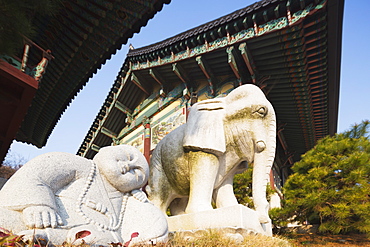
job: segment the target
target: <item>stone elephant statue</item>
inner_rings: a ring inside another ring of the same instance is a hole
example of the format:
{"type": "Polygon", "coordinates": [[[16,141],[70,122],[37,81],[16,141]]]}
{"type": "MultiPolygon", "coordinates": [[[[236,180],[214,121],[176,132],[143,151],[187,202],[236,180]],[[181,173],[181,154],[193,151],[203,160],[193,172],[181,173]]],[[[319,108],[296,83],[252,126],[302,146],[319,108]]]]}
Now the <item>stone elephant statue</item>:
{"type": "Polygon", "coordinates": [[[268,202],[266,198],[266,189],[269,179],[269,174],[275,157],[276,137],[276,122],[274,110],[271,104],[266,98],[263,92],[256,85],[246,84],[235,89],[223,98],[216,98],[195,103],[190,110],[187,123],[174,130],[161,140],[152,153],[148,185],[146,189],[150,200],[163,211],[170,207],[172,215],[187,213],[193,213],[212,209],[212,198],[217,208],[233,206],[238,204],[233,191],[233,176],[247,169],[248,164],[254,163],[252,187],[254,204],[261,224],[270,222],[268,214],[268,202]]]}

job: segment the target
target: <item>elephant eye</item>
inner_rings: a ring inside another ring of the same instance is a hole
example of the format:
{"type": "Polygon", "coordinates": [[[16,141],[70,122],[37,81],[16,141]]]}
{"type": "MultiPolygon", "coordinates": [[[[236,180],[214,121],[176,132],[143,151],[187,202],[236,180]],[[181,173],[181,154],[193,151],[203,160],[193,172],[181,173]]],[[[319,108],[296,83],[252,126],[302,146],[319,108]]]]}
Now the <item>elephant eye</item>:
{"type": "Polygon", "coordinates": [[[257,113],[263,117],[266,116],[267,112],[267,109],[264,107],[259,107],[257,111],[255,112],[257,113]]]}

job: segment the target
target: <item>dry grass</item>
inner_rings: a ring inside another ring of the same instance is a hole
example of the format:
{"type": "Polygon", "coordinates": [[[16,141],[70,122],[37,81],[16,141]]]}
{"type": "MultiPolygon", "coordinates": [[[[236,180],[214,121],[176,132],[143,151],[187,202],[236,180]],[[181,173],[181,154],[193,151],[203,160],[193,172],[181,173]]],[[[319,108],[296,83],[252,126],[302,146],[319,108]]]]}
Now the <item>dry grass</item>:
{"type": "Polygon", "coordinates": [[[219,230],[204,230],[206,231],[197,232],[192,236],[184,232],[179,232],[171,235],[169,240],[166,244],[162,244],[156,245],[162,247],[225,247],[251,247],[249,246],[258,247],[285,247],[292,246],[288,241],[282,238],[278,237],[269,237],[258,234],[226,234],[219,230]]]}
{"type": "Polygon", "coordinates": [[[366,246],[370,247],[370,237],[365,234],[354,234],[340,235],[309,233],[304,234],[292,233],[284,235],[276,235],[273,238],[261,235],[249,234],[246,237],[244,234],[244,240],[240,241],[240,239],[231,236],[227,237],[223,236],[220,231],[214,230],[208,230],[195,234],[192,236],[182,232],[170,236],[170,240],[165,244],[157,244],[158,247],[251,247],[249,246],[258,247],[303,247],[307,246],[314,247],[322,247],[326,246],[333,247],[358,247],[366,246]]]}
{"type": "MultiPolygon", "coordinates": [[[[226,234],[221,230],[213,230],[200,230],[189,234],[189,231],[183,232],[179,232],[169,235],[169,239],[167,243],[158,243],[155,245],[148,245],[146,244],[136,245],[134,246],[147,247],[155,246],[158,247],[253,247],[294,247],[286,239],[279,237],[269,237],[259,234],[226,234]]],[[[67,244],[62,247],[69,247],[82,246],[87,247],[90,245],[75,245],[67,244]]],[[[111,246],[117,247],[120,245],[112,245],[111,246]]]]}
{"type": "MultiPolygon", "coordinates": [[[[153,246],[160,247],[247,247],[251,246],[256,247],[302,247],[306,246],[315,247],[321,247],[325,246],[336,247],[349,247],[370,246],[370,238],[364,234],[334,235],[328,235],[312,233],[287,233],[282,236],[269,237],[258,234],[252,234],[248,232],[236,230],[230,231],[224,229],[222,230],[213,229],[211,230],[203,230],[178,232],[174,234],[170,234],[169,239],[167,243],[159,243],[153,246]]],[[[38,243],[30,243],[26,244],[19,240],[17,241],[11,241],[14,245],[12,246],[45,246],[46,243],[42,241],[38,243]]],[[[69,244],[65,244],[57,247],[72,247],[79,246],[90,247],[90,245],[84,244],[77,245],[69,244]]],[[[148,247],[154,245],[135,245],[137,246],[148,247]]],[[[110,246],[114,247],[123,246],[118,244],[110,246]]],[[[3,246],[4,242],[2,244],[0,239],[0,246],[3,246]]],[[[15,235],[14,235],[9,237],[12,239],[15,235]]]]}
{"type": "Polygon", "coordinates": [[[325,246],[336,247],[360,247],[366,246],[370,247],[370,236],[363,234],[356,234],[354,233],[343,235],[323,234],[315,233],[286,233],[285,236],[294,247],[302,247],[306,246],[315,247],[321,247],[325,246]]]}

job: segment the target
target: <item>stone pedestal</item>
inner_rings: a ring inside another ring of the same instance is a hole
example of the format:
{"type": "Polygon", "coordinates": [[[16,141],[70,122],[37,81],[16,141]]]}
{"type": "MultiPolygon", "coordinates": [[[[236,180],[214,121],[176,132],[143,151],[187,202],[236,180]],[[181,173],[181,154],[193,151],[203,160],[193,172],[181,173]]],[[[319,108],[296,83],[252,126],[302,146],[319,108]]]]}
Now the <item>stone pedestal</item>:
{"type": "Polygon", "coordinates": [[[188,230],[207,229],[229,227],[246,229],[256,233],[258,233],[269,236],[272,236],[272,230],[271,223],[262,224],[259,222],[257,212],[249,208],[242,205],[237,205],[233,206],[195,213],[181,215],[169,217],[168,220],[169,231],[179,231],[188,230]]]}

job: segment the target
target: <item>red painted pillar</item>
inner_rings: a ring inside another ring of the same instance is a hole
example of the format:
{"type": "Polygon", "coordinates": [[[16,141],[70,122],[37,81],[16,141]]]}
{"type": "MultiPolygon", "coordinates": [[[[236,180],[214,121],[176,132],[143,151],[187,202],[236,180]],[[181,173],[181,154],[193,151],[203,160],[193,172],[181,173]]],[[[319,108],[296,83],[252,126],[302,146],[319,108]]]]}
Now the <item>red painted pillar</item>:
{"type": "Polygon", "coordinates": [[[148,162],[149,164],[150,158],[151,140],[151,129],[150,124],[148,120],[147,120],[143,123],[144,127],[144,155],[148,162]]]}
{"type": "Polygon", "coordinates": [[[272,190],[275,190],[274,174],[274,173],[272,168],[271,167],[270,174],[270,186],[272,190]]]}

